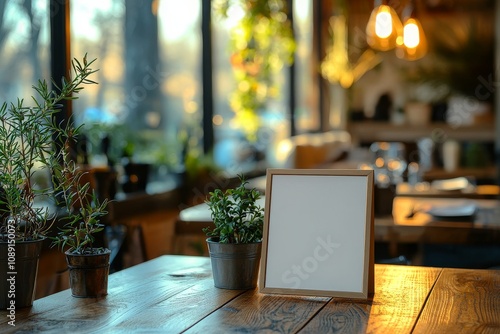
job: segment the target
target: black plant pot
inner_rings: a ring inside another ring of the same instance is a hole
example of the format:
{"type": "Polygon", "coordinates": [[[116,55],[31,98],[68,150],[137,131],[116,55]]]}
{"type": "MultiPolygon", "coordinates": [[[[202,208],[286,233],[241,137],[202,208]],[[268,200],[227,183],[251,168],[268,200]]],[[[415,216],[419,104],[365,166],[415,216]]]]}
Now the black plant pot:
{"type": "Polygon", "coordinates": [[[34,301],[36,280],[38,271],[39,256],[41,251],[44,239],[40,239],[33,241],[28,241],[16,242],[14,248],[15,255],[9,247],[11,245],[7,242],[0,242],[0,309],[11,309],[13,304],[16,309],[32,306],[34,301]]]}
{"type": "Polygon", "coordinates": [[[124,193],[141,192],[145,192],[146,188],[148,182],[151,165],[144,163],[127,163],[124,167],[125,175],[125,179],[122,185],[122,189],[124,193]]]}
{"type": "Polygon", "coordinates": [[[97,193],[98,197],[101,202],[105,199],[111,200],[114,199],[117,191],[118,177],[117,179],[118,173],[114,169],[110,168],[95,168],[92,172],[96,183],[97,193]]]}

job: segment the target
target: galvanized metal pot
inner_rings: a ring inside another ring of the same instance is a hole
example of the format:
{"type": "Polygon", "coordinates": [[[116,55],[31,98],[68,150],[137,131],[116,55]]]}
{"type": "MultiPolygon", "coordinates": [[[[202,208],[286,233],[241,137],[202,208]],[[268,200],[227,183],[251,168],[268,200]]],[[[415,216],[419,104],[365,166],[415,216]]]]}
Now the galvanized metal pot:
{"type": "Polygon", "coordinates": [[[261,242],[242,244],[225,244],[219,243],[217,238],[209,238],[206,240],[211,260],[214,285],[218,288],[243,290],[256,288],[257,284],[261,253],[261,242]]]}
{"type": "Polygon", "coordinates": [[[5,310],[10,308],[15,309],[32,306],[35,295],[35,288],[38,269],[39,257],[44,239],[30,241],[18,241],[14,244],[9,244],[8,242],[0,242],[0,309],[5,310]],[[14,252],[11,251],[13,246],[14,252]]]}
{"type": "Polygon", "coordinates": [[[109,261],[111,250],[106,250],[105,252],[100,254],[82,255],[65,252],[67,262],[69,270],[69,278],[71,291],[73,297],[92,298],[107,296],[108,279],[110,262],[109,261]]]}

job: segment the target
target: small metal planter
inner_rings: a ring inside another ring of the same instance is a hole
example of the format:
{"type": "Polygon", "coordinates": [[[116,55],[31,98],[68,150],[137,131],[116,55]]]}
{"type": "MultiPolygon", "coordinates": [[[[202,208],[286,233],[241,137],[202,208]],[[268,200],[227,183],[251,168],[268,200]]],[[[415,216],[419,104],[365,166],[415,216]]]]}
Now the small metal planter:
{"type": "Polygon", "coordinates": [[[10,251],[8,242],[0,242],[0,309],[6,310],[10,307],[21,308],[32,306],[34,299],[39,260],[39,256],[41,251],[44,239],[32,241],[19,241],[15,243],[15,254],[10,251]]]}
{"type": "Polygon", "coordinates": [[[65,252],[69,271],[69,277],[72,296],[84,298],[93,298],[107,296],[107,288],[108,284],[110,250],[107,250],[100,254],[82,255],[65,252]]]}
{"type": "Polygon", "coordinates": [[[206,240],[211,260],[214,284],[217,288],[241,290],[254,289],[257,285],[258,276],[261,254],[261,242],[256,243],[238,244],[222,244],[218,242],[216,238],[209,238],[206,240]]]}

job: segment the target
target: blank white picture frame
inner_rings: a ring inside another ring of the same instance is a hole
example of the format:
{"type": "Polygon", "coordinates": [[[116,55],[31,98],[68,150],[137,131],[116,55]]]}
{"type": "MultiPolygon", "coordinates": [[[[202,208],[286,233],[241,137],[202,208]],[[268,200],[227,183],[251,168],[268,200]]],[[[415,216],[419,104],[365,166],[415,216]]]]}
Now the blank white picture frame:
{"type": "Polygon", "coordinates": [[[261,265],[259,280],[259,293],[359,298],[368,298],[374,291],[373,181],[373,170],[302,169],[267,169],[266,181],[265,216],[261,265]]]}

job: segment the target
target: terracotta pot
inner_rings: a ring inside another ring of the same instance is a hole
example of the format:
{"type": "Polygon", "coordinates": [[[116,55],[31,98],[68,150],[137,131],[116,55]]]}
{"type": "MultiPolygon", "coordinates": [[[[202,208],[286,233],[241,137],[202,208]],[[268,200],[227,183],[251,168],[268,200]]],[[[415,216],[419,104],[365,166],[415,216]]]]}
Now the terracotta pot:
{"type": "Polygon", "coordinates": [[[100,254],[82,255],[65,252],[69,271],[69,278],[71,291],[73,297],[92,298],[106,296],[108,283],[109,269],[110,264],[109,261],[111,251],[107,249],[104,253],[100,254]]]}
{"type": "Polygon", "coordinates": [[[14,250],[15,248],[14,262],[12,256],[11,251],[7,242],[0,242],[0,282],[0,309],[8,309],[14,305],[16,309],[32,306],[35,295],[35,289],[38,267],[39,257],[44,239],[32,241],[15,242],[14,250]]]}
{"type": "Polygon", "coordinates": [[[409,125],[421,126],[426,125],[430,122],[431,118],[431,105],[427,103],[419,102],[411,102],[406,104],[405,109],[405,117],[409,125]]]}
{"type": "Polygon", "coordinates": [[[207,243],[211,260],[212,270],[215,288],[244,290],[256,288],[257,284],[260,261],[261,253],[261,242],[242,244],[224,244],[220,243],[214,238],[207,238],[207,243]]]}

